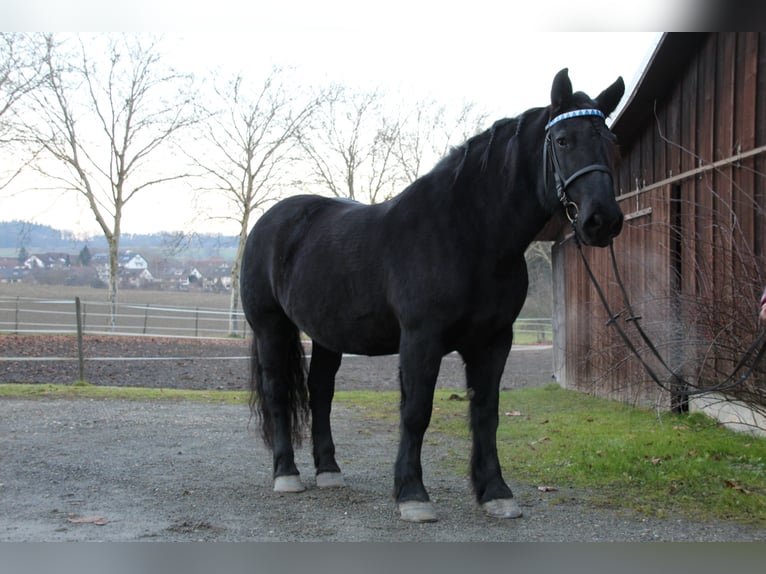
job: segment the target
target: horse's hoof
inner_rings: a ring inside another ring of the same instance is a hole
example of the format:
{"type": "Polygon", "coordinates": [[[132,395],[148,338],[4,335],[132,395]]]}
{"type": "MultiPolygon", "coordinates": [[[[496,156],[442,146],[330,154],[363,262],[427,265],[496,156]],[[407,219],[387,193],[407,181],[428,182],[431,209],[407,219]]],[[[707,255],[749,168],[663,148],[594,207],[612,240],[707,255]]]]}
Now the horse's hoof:
{"type": "Polygon", "coordinates": [[[291,493],[303,492],[305,488],[300,479],[299,475],[282,475],[284,476],[279,476],[274,479],[274,492],[291,493]]]}
{"type": "Polygon", "coordinates": [[[400,512],[400,516],[402,520],[410,522],[424,523],[429,522],[436,522],[437,518],[434,506],[431,502],[410,501],[399,503],[398,507],[400,512]]]}
{"type": "Polygon", "coordinates": [[[514,498],[506,498],[504,499],[494,499],[482,504],[484,511],[491,517],[507,519],[518,518],[524,515],[514,498]]]}
{"type": "Polygon", "coordinates": [[[318,488],[329,488],[346,487],[342,472],[323,472],[316,475],[316,483],[318,488]]]}

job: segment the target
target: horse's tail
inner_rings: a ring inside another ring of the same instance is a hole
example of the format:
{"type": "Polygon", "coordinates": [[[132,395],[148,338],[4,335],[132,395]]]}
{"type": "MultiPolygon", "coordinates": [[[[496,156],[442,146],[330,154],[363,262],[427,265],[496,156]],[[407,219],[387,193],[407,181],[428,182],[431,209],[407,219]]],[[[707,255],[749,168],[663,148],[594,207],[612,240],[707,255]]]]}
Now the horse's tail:
{"type": "MultiPolygon", "coordinates": [[[[277,401],[279,396],[286,400],[287,415],[290,422],[293,442],[296,446],[300,446],[309,420],[309,400],[306,379],[305,355],[297,327],[293,328],[294,332],[289,335],[290,342],[281,350],[278,367],[275,372],[279,373],[279,381],[272,381],[276,388],[268,389],[269,394],[277,401]]],[[[273,448],[274,428],[274,415],[270,401],[265,398],[263,367],[259,356],[258,341],[254,335],[251,346],[250,385],[250,397],[249,402],[251,411],[260,421],[262,438],[268,447],[273,448]]]]}

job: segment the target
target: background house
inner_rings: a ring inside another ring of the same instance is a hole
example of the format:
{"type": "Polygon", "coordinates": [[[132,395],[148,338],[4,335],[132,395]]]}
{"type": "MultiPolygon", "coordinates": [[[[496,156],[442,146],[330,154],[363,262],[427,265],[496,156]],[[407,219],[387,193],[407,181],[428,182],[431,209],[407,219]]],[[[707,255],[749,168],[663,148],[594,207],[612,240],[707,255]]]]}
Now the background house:
{"type": "Polygon", "coordinates": [[[138,253],[128,251],[119,255],[119,267],[128,270],[144,270],[148,269],[148,263],[142,255],[138,253]]]}
{"type": "MultiPolygon", "coordinates": [[[[148,269],[149,266],[147,261],[141,254],[131,251],[127,251],[118,255],[118,272],[121,285],[125,287],[136,288],[146,287],[155,284],[155,279],[148,269]]],[[[96,268],[100,280],[106,284],[109,280],[109,257],[108,253],[97,253],[91,256],[90,264],[96,268]]]]}
{"type": "Polygon", "coordinates": [[[24,262],[24,267],[28,269],[62,269],[70,267],[71,263],[71,258],[69,254],[65,253],[39,253],[28,257],[24,262]]]}
{"type": "Polygon", "coordinates": [[[17,258],[0,258],[0,283],[12,283],[21,282],[24,276],[29,270],[25,268],[20,264],[17,258]]]}

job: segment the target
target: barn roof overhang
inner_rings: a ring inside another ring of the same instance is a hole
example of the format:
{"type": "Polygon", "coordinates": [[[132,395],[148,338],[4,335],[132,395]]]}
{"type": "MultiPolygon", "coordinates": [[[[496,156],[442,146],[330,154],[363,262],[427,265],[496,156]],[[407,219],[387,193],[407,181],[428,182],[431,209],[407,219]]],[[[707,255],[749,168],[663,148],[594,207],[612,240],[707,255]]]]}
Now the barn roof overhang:
{"type": "Polygon", "coordinates": [[[652,120],[656,104],[661,103],[676,85],[709,33],[666,33],[662,35],[654,51],[640,75],[635,87],[611,124],[610,129],[617,137],[621,147],[626,150],[641,134],[652,120]]]}

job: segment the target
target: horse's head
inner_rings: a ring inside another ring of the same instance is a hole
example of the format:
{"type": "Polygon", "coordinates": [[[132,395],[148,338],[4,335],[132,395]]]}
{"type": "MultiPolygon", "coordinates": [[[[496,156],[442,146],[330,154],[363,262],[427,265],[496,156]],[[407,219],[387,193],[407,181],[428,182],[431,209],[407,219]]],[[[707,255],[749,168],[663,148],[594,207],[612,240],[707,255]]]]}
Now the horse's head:
{"type": "Polygon", "coordinates": [[[620,77],[594,100],[581,92],[573,93],[567,69],[563,69],[554,77],[549,110],[549,120],[546,126],[544,154],[544,192],[547,196],[554,194],[582,242],[589,245],[606,246],[620,233],[623,223],[623,215],[615,198],[614,181],[614,171],[617,154],[616,138],[606,126],[605,119],[616,107],[624,92],[624,82],[620,77]]]}

